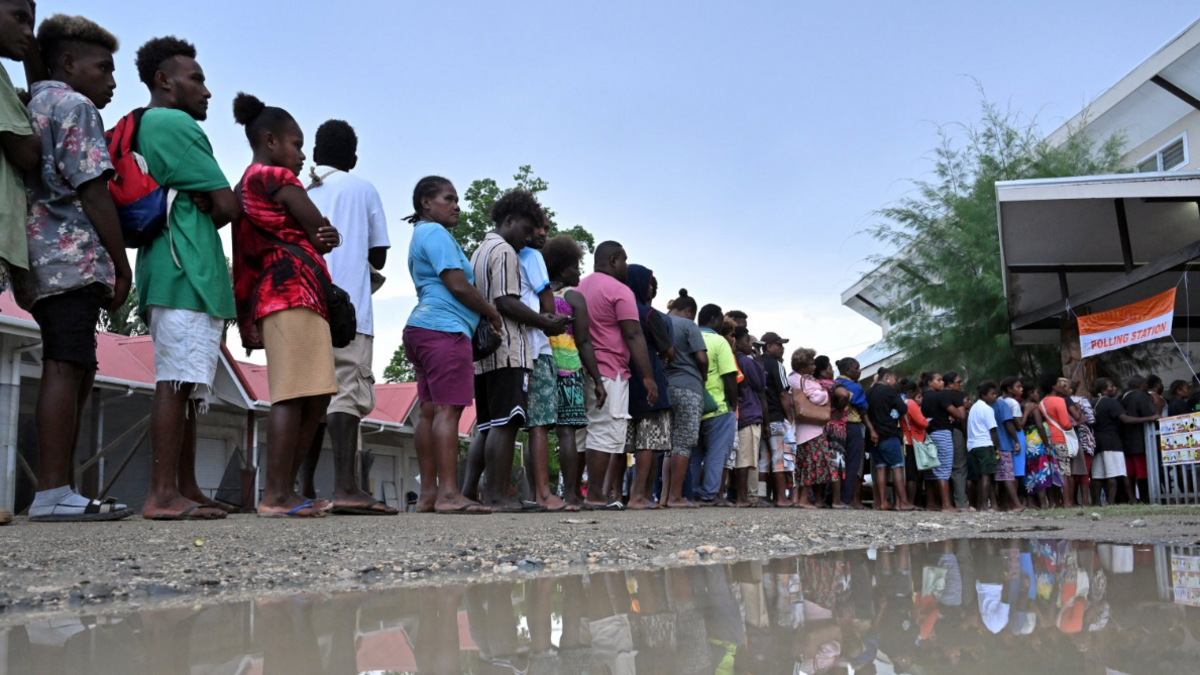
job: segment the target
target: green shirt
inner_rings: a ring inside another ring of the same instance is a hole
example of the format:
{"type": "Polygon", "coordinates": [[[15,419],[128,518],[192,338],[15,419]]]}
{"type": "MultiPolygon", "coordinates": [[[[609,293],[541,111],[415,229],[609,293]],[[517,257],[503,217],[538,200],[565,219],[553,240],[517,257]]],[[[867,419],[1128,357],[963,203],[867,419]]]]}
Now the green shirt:
{"type": "Polygon", "coordinates": [[[148,322],[148,308],[155,306],[201,311],[211,316],[227,320],[236,318],[233,291],[222,245],[212,219],[197,208],[186,193],[195,192],[210,192],[230,187],[214,156],[209,139],[194,119],[183,111],[158,108],[147,111],[141,119],[137,141],[138,151],[146,160],[150,174],[161,186],[179,191],[169,214],[169,230],[138,251],[136,278],[140,315],[148,322]]]}
{"type": "Polygon", "coordinates": [[[726,399],[723,375],[737,372],[735,357],[727,339],[710,329],[705,328],[701,330],[707,351],[709,362],[705,385],[708,392],[716,401],[718,405],[717,411],[706,415],[701,419],[710,419],[726,414],[730,412],[726,399]]]}
{"type": "MultiPolygon", "coordinates": [[[[0,151],[0,206],[0,257],[16,267],[28,269],[26,230],[27,202],[25,188],[20,171],[0,151]]],[[[19,100],[5,68],[0,65],[0,132],[7,132],[19,136],[33,135],[26,108],[19,100]]]]}

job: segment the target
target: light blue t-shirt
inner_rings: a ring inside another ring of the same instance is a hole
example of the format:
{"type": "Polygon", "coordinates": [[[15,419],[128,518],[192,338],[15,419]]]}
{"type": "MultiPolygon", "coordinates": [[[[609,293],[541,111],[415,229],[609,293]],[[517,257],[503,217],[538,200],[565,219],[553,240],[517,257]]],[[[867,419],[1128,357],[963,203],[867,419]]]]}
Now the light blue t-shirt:
{"type": "Polygon", "coordinates": [[[994,411],[997,424],[997,434],[1001,451],[1012,453],[1019,449],[1014,446],[1013,438],[1008,432],[1005,423],[1013,420],[1012,410],[1007,401],[999,397],[992,407],[994,411]]]}
{"type": "MultiPolygon", "coordinates": [[[[522,279],[521,287],[523,303],[532,310],[541,313],[540,300],[538,296],[549,284],[548,272],[541,252],[530,247],[525,247],[518,254],[521,269],[522,279]]],[[[525,329],[532,353],[538,356],[552,356],[553,352],[548,338],[540,329],[530,326],[525,329]]]]}
{"type": "Polygon", "coordinates": [[[451,333],[460,332],[472,337],[481,317],[454,298],[439,276],[443,271],[455,269],[462,270],[468,283],[474,284],[474,272],[461,247],[445,227],[437,223],[421,221],[414,226],[408,257],[408,267],[418,295],[418,303],[408,318],[407,325],[425,329],[451,333]]]}

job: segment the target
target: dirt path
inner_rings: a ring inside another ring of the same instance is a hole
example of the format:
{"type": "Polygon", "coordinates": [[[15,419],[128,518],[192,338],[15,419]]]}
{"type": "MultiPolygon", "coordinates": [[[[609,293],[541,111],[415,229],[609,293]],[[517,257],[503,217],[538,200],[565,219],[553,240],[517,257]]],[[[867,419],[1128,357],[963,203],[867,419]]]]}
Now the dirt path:
{"type": "Polygon", "coordinates": [[[864,548],[964,537],[1045,537],[1133,543],[1191,544],[1200,542],[1200,509],[1144,509],[1145,515],[1129,515],[1128,510],[1096,510],[1099,520],[1087,513],[1021,516],[974,514],[907,514],[757,509],[714,509],[628,513],[461,516],[331,517],[317,521],[265,520],[243,514],[220,522],[156,523],[139,520],[105,524],[32,524],[22,518],[0,531],[0,626],[54,613],[126,611],[149,604],[204,603],[288,593],[313,593],[539,573],[563,573],[575,570],[685,564],[715,560],[758,559],[841,549],[864,548]]]}

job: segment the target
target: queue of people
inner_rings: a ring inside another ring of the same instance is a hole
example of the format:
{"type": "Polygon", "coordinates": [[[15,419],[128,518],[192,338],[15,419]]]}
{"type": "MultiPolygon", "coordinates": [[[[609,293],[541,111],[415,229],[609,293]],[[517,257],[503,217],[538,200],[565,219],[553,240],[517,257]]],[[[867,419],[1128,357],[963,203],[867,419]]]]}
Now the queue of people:
{"type": "MultiPolygon", "coordinates": [[[[513,189],[495,202],[490,214],[494,226],[469,259],[453,235],[461,210],[452,181],[428,175],[413,190],[408,268],[419,298],[402,334],[416,377],[420,406],[415,439],[422,480],[416,511],[465,514],[559,510],[610,510],[740,506],[863,509],[863,474],[871,475],[873,509],[1022,509],[1146,499],[1146,461],[1141,426],[1168,411],[1158,378],[1135,378],[1119,400],[1112,382],[1099,380],[1092,400],[1066,379],[984,381],[970,399],[958,373],[926,373],[911,381],[882,368],[866,391],[855,359],[832,360],[770,331],[753,337],[746,313],[697,302],[685,289],[658,310],[659,279],[614,240],[595,246],[591,275],[580,275],[585,249],[567,235],[549,236],[549,220],[533,193],[513,189]],[[464,407],[475,404],[478,426],[460,476],[458,425],[464,407]],[[527,431],[528,485],[516,490],[512,469],[519,431],[527,431]],[[550,473],[550,436],[556,439],[562,475],[555,490],[550,473]]],[[[136,69],[150,100],[106,133],[99,112],[112,100],[118,38],[85,17],[54,15],[34,30],[34,5],[26,0],[4,0],[0,13],[0,55],[23,62],[32,96],[26,107],[7,78],[0,82],[0,181],[4,195],[0,250],[16,299],[42,327],[43,375],[37,406],[37,492],[29,514],[33,521],[88,521],[127,518],[133,510],[114,499],[87,499],[74,489],[73,450],[96,370],[96,327],[101,309],[120,309],[135,286],[139,312],[153,337],[157,385],[152,416],[153,469],[143,517],[164,520],[224,518],[230,507],[204,497],[195,480],[195,424],[210,399],[226,323],[235,321],[244,347],[266,351],[271,399],[265,485],[257,512],[264,517],[397,514],[361,489],[355,477],[359,420],[373,408],[371,293],[377,289],[390,245],[381,200],[373,185],[355,175],[357,139],[349,123],[332,119],[318,128],[309,183],[302,183],[305,134],[289,112],[241,92],[233,102],[233,117],[244,129],[254,157],[236,187],[227,184],[202,127],[211,99],[194,45],[175,37],[155,38],[137,50],[136,69]],[[145,200],[126,204],[121,191],[147,182],[162,202],[158,232],[131,231],[130,222],[145,200]],[[326,431],[332,436],[336,479],[332,499],[316,498],[313,477],[326,431]],[[232,271],[227,267],[217,231],[233,225],[232,271]],[[137,247],[136,281],[125,251],[137,247]]],[[[1175,384],[1171,406],[1194,410],[1187,383],[1175,384]]]]}

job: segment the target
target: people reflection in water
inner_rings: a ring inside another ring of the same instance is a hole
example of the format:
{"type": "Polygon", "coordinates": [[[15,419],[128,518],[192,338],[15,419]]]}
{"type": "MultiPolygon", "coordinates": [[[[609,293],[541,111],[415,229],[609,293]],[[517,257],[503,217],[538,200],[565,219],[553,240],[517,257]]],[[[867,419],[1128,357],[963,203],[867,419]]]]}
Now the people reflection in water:
{"type": "Polygon", "coordinates": [[[878,673],[1084,673],[1091,675],[1194,672],[1200,653],[1200,565],[1200,549],[1041,540],[996,539],[905,545],[772,561],[503,580],[487,583],[311,597],[294,596],[199,608],[146,609],[122,616],[69,616],[0,628],[0,672],[36,675],[68,673],[283,675],[378,672],[435,674],[712,675],[758,674],[871,675],[878,673]]]}

